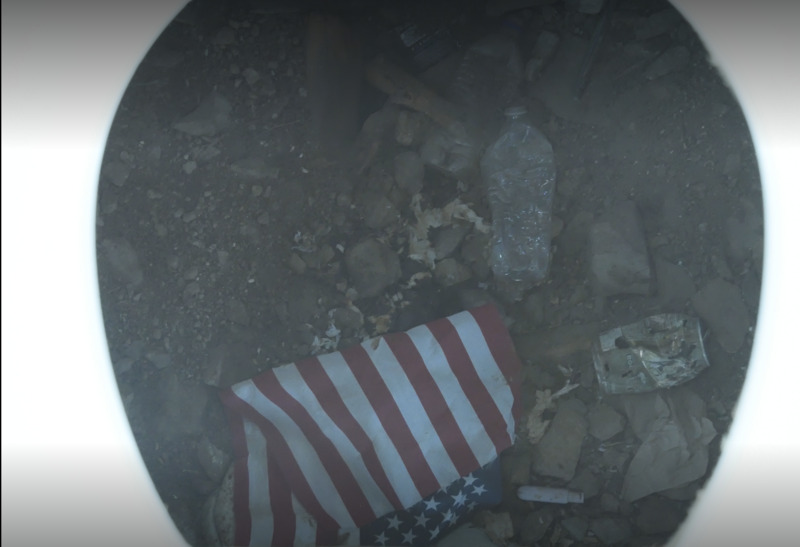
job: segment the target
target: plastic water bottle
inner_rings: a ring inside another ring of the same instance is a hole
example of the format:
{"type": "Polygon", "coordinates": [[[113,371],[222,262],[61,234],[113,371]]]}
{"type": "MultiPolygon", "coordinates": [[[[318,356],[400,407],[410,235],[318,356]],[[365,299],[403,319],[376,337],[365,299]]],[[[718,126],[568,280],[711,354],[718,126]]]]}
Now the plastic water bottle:
{"type": "Polygon", "coordinates": [[[452,100],[464,109],[469,123],[476,127],[483,127],[489,120],[502,118],[501,112],[518,100],[519,90],[523,75],[522,57],[517,44],[521,28],[512,19],[506,19],[498,31],[489,34],[470,46],[465,53],[454,77],[450,92],[452,100]]]}
{"type": "Polygon", "coordinates": [[[496,141],[487,148],[481,160],[481,173],[486,185],[491,212],[493,232],[490,256],[490,264],[501,291],[512,300],[519,300],[525,291],[545,279],[549,268],[551,243],[551,214],[556,172],[552,147],[547,138],[528,120],[526,108],[518,106],[506,109],[507,119],[496,141]]]}

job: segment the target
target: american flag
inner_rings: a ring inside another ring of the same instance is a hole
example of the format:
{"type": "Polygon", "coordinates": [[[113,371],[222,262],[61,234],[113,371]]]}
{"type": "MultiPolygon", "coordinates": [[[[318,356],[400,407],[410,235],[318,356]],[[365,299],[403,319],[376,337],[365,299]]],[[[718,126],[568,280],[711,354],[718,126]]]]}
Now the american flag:
{"type": "MultiPolygon", "coordinates": [[[[409,532],[402,519],[420,516],[418,503],[430,500],[432,510],[438,496],[456,496],[457,505],[436,524],[429,522],[397,544],[423,545],[433,540],[435,526],[453,524],[482,495],[480,473],[513,443],[515,422],[519,415],[520,362],[496,307],[488,305],[419,326],[403,333],[388,334],[348,349],[278,367],[223,391],[222,400],[228,410],[234,435],[234,492],[235,544],[256,546],[335,545],[345,537],[360,540],[357,530],[369,536],[382,521],[386,530],[409,532]]],[[[368,542],[390,544],[388,535],[377,533],[368,542]]],[[[422,511],[420,523],[428,516],[422,511]]]]}

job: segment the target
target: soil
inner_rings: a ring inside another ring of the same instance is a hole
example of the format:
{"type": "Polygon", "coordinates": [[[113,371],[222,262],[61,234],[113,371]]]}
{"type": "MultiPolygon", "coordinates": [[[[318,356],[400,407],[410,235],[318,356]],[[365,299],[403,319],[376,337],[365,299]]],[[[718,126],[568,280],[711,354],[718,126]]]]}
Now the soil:
{"type": "MultiPolygon", "coordinates": [[[[111,357],[134,435],[158,491],[188,543],[202,545],[202,503],[217,487],[233,452],[218,390],[280,364],[361,342],[365,337],[408,328],[491,299],[500,305],[515,340],[589,326],[596,330],[623,325],[663,311],[699,316],[712,328],[705,341],[710,368],[687,385],[704,400],[716,432],[707,473],[681,490],[652,495],[631,504],[620,500],[621,470],[599,464],[597,454],[612,445],[586,435],[575,475],[591,469],[603,489],[580,505],[550,506],[547,525],[534,542],[525,523],[541,506],[513,501],[513,490],[494,512],[511,514],[516,544],[601,541],[593,530],[580,541],[567,532],[579,519],[620,518],[631,524],[622,541],[664,543],[713,469],[739,394],[750,354],[760,292],[762,207],[757,165],[747,125],[736,100],[690,26],[673,12],[661,29],[653,15],[672,10],[666,2],[617,2],[580,98],[574,96],[575,78],[601,16],[579,12],[572,2],[551,2],[516,12],[525,60],[544,29],[560,37],[555,55],[536,80],[523,82],[520,101],[553,146],[557,175],[549,277],[518,302],[503,300],[485,260],[485,240],[463,223],[432,232],[432,238],[453,241],[438,274],[408,256],[408,229],[415,221],[410,198],[417,188],[395,179],[394,156],[417,146],[400,144],[391,133],[352,138],[372,112],[387,111],[392,123],[412,110],[401,106],[384,107],[388,97],[362,81],[361,60],[380,50],[443,96],[466,46],[498,23],[482,15],[485,3],[431,4],[384,2],[367,9],[354,0],[339,15],[350,30],[342,51],[362,53],[331,69],[331,60],[306,55],[310,7],[255,1],[226,3],[193,2],[166,28],[132,77],[110,130],[98,195],[97,232],[100,288],[111,357]],[[599,295],[590,282],[587,228],[616,204],[630,200],[636,203],[656,279],[650,295],[599,295]],[[424,70],[395,43],[384,40],[398,21],[412,21],[425,28],[448,28],[454,52],[424,70]],[[348,269],[346,253],[368,238],[381,241],[400,258],[399,276],[383,263],[369,276],[348,269]],[[667,524],[647,525],[654,509],[666,504],[677,516],[667,524]],[[731,286],[743,305],[738,318],[725,317],[731,286]],[[343,91],[340,104],[326,95],[320,79],[343,91]],[[406,286],[415,273],[418,285],[406,286]]],[[[526,368],[525,403],[530,409],[536,389],[557,389],[576,377],[580,387],[570,395],[592,405],[602,396],[584,345],[567,339],[558,359],[520,350],[526,368]]],[[[421,187],[422,207],[440,207],[458,197],[489,223],[491,219],[484,188],[426,167],[421,187]]],[[[522,443],[504,456],[508,480],[522,457],[531,484],[544,479],[528,473],[530,450],[522,443]]],[[[629,426],[611,441],[632,451],[636,439],[629,426]]]]}

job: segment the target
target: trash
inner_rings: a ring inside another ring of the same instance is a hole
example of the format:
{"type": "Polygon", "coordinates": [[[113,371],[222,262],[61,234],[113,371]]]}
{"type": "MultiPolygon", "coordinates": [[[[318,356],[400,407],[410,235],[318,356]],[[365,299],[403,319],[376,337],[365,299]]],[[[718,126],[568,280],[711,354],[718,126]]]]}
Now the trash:
{"type": "Polygon", "coordinates": [[[525,430],[527,434],[527,440],[532,444],[537,444],[543,437],[551,421],[543,418],[545,412],[556,408],[555,400],[568,393],[580,385],[567,383],[564,387],[557,392],[553,393],[548,389],[536,391],[535,396],[536,402],[525,418],[525,430]]]}
{"type": "Polygon", "coordinates": [[[502,289],[512,301],[521,299],[523,292],[545,279],[549,268],[551,245],[551,211],[556,174],[552,146],[544,135],[529,122],[525,107],[512,107],[505,112],[508,118],[499,138],[489,147],[481,160],[481,171],[486,184],[492,215],[493,236],[490,265],[502,289]]]}
{"type": "Polygon", "coordinates": [[[518,100],[523,71],[521,56],[517,43],[521,29],[511,18],[503,20],[501,30],[489,34],[469,47],[464,54],[463,58],[455,74],[450,94],[454,102],[470,115],[468,123],[473,127],[482,128],[491,119],[501,119],[501,112],[518,100]]]}
{"type": "Polygon", "coordinates": [[[625,326],[615,328],[601,334],[595,341],[592,349],[595,368],[600,386],[607,394],[638,393],[677,386],[692,379],[709,365],[705,352],[699,320],[682,314],[659,314],[625,326]]]}
{"type": "Polygon", "coordinates": [[[387,94],[392,103],[402,105],[425,114],[441,126],[455,133],[463,133],[459,110],[456,106],[437,94],[416,78],[388,60],[383,56],[379,55],[367,66],[366,73],[367,81],[375,87],[387,94]]]}
{"type": "Polygon", "coordinates": [[[584,499],[583,493],[570,490],[563,488],[558,488],[538,486],[522,486],[517,489],[517,494],[520,499],[526,501],[566,504],[567,503],[583,503],[584,499]]]}
{"type": "Polygon", "coordinates": [[[402,333],[386,335],[345,350],[274,368],[222,392],[222,399],[232,418],[235,457],[232,489],[226,487],[210,500],[208,536],[218,543],[221,538],[232,538],[235,545],[338,544],[344,530],[365,545],[396,544],[428,545],[456,525],[473,507],[499,504],[503,485],[498,455],[512,444],[519,413],[517,394],[522,370],[510,337],[495,306],[489,305],[430,322],[402,333]],[[237,500],[233,513],[213,509],[231,507],[231,497],[237,500]]]}
{"type": "Polygon", "coordinates": [[[576,4],[579,12],[593,14],[603,11],[600,20],[597,24],[594,31],[587,51],[582,62],[581,69],[575,83],[574,94],[576,98],[580,98],[588,82],[588,77],[606,33],[606,28],[608,27],[611,16],[616,6],[617,0],[610,0],[603,10],[604,0],[578,0],[569,3],[576,4]]]}
{"type": "Polygon", "coordinates": [[[429,228],[436,228],[451,225],[454,220],[464,220],[474,225],[474,229],[483,233],[489,232],[490,228],[468,205],[463,203],[457,198],[447,204],[442,208],[422,209],[420,193],[412,196],[411,208],[417,221],[414,226],[409,228],[409,259],[425,263],[429,268],[434,269],[437,256],[436,249],[428,239],[429,228]]]}
{"type": "Polygon", "coordinates": [[[559,43],[559,36],[547,30],[541,32],[535,44],[530,58],[525,66],[525,79],[530,82],[535,81],[539,76],[547,64],[552,58],[559,43]]]}
{"type": "Polygon", "coordinates": [[[420,149],[420,155],[424,163],[438,168],[457,177],[469,179],[477,163],[477,150],[475,137],[470,133],[462,120],[463,114],[457,106],[434,92],[427,86],[382,56],[378,56],[367,68],[366,77],[371,84],[388,95],[391,103],[405,106],[426,115],[438,125],[430,131],[420,149]]]}
{"type": "Polygon", "coordinates": [[[434,65],[457,49],[457,42],[448,28],[425,29],[413,21],[399,26],[395,30],[405,49],[409,64],[417,71],[423,71],[434,65]]]}
{"type": "Polygon", "coordinates": [[[705,416],[705,402],[690,390],[683,388],[665,394],[655,393],[628,395],[625,400],[625,409],[634,432],[642,442],[628,467],[623,483],[622,497],[630,503],[650,494],[683,486],[703,476],[706,472],[708,461],[708,445],[717,434],[712,422],[705,416]]]}

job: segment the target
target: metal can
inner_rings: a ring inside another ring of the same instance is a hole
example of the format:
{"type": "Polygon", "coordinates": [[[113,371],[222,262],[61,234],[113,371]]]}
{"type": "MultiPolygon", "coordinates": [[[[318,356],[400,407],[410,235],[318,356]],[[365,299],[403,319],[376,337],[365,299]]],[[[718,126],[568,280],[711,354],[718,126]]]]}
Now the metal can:
{"type": "Polygon", "coordinates": [[[677,386],[692,379],[709,365],[704,347],[700,321],[696,318],[681,314],[658,314],[628,325],[614,328],[599,335],[592,345],[593,360],[600,386],[607,394],[638,393],[677,386]]]}

